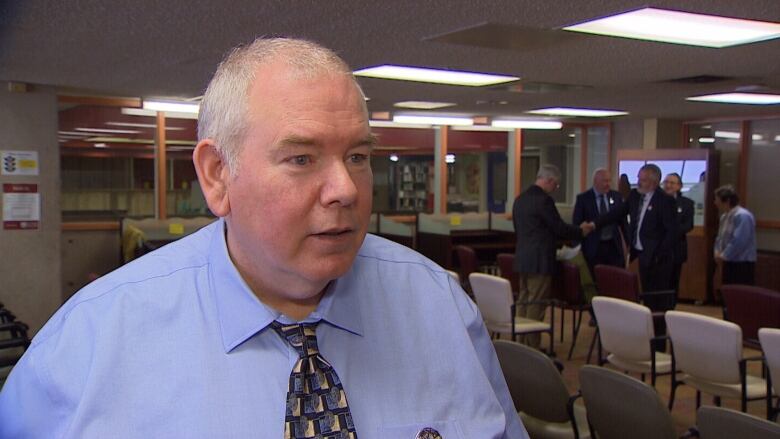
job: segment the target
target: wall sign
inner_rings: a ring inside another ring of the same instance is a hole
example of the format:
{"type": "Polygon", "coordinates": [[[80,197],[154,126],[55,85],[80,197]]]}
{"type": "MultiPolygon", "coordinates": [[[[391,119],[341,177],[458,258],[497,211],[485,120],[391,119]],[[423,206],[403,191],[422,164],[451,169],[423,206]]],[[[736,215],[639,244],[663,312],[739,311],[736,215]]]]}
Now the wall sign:
{"type": "Polygon", "coordinates": [[[38,192],[37,184],[3,184],[3,228],[7,230],[33,230],[39,228],[40,216],[40,195],[38,192]]]}
{"type": "Polygon", "coordinates": [[[38,151],[0,151],[0,175],[39,175],[38,151]]]}

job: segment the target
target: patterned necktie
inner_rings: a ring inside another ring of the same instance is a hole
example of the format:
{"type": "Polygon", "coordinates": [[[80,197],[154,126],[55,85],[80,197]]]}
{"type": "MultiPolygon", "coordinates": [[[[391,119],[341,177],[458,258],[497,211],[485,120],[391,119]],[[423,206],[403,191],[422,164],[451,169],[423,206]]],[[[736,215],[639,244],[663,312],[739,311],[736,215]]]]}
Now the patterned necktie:
{"type": "Polygon", "coordinates": [[[345,393],[339,378],[331,365],[319,354],[316,336],[316,327],[320,322],[303,324],[283,325],[275,321],[270,324],[274,330],[297,351],[299,357],[290,375],[286,406],[284,439],[318,438],[327,439],[356,439],[357,437],[345,393]]]}

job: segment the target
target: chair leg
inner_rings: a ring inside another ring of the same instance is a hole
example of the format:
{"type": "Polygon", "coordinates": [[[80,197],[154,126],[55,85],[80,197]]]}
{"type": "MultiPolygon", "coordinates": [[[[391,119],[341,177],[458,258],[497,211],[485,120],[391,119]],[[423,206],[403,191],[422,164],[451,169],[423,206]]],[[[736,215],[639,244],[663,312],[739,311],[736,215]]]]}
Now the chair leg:
{"type": "Polygon", "coordinates": [[[572,343],[570,347],[567,359],[571,360],[574,348],[576,344],[577,339],[582,317],[582,310],[580,310],[576,325],[574,321],[574,314],[576,314],[576,311],[573,311],[573,315],[572,328],[573,332],[572,337],[572,343]]]}
{"type": "Polygon", "coordinates": [[[587,357],[586,364],[590,364],[592,355],[598,335],[598,330],[596,330],[591,341],[587,357]]]}
{"type": "MultiPolygon", "coordinates": [[[[565,311],[563,305],[561,305],[560,310],[561,308],[561,313],[560,332],[559,341],[562,343],[564,340],[564,331],[565,311]]],[[[553,311],[551,312],[554,312],[554,308],[553,306],[553,311]]]]}
{"type": "Polygon", "coordinates": [[[672,411],[675,398],[676,389],[678,385],[678,384],[673,378],[671,385],[671,389],[669,401],[668,408],[670,412],[672,411]]]}

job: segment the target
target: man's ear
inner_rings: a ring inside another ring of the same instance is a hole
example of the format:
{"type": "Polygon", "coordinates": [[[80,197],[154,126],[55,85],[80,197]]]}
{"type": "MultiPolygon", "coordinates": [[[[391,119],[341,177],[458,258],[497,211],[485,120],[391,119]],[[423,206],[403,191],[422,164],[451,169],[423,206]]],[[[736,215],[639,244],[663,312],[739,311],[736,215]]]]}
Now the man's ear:
{"type": "Polygon", "coordinates": [[[223,217],[229,214],[230,210],[230,206],[228,194],[228,187],[230,176],[229,168],[227,163],[218,150],[212,139],[204,139],[197,144],[193,152],[193,161],[200,185],[202,191],[209,208],[216,216],[223,217]]]}

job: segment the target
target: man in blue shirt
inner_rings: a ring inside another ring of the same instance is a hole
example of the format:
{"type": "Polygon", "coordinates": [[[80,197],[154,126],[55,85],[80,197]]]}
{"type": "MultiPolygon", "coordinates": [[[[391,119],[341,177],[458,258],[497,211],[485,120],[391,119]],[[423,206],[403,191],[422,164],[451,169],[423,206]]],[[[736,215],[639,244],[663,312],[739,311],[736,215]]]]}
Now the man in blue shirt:
{"type": "Polygon", "coordinates": [[[753,285],[757,249],[755,233],[755,220],[751,212],[739,205],[739,198],[734,188],[728,184],[715,190],[714,203],[721,214],[718,233],[714,247],[714,256],[716,261],[722,264],[722,285],[733,284],[753,285]]]}
{"type": "Polygon", "coordinates": [[[327,382],[344,390],[349,430],[327,433],[321,437],[400,438],[436,432],[445,438],[527,438],[515,410],[489,338],[476,307],[443,269],[411,250],[366,233],[371,210],[372,178],[369,160],[373,144],[363,94],[345,63],[330,51],[305,40],[261,39],[235,50],[221,63],[203,98],[193,160],[206,201],[219,220],[189,236],[129,264],[87,286],[64,305],[41,330],[0,393],[0,438],[186,437],[267,438],[293,437],[288,417],[301,415],[290,403],[301,353],[281,331],[299,324],[316,329],[316,339],[303,342],[309,352],[313,347],[339,377],[327,382]]]}

